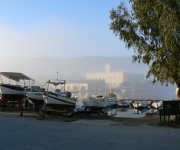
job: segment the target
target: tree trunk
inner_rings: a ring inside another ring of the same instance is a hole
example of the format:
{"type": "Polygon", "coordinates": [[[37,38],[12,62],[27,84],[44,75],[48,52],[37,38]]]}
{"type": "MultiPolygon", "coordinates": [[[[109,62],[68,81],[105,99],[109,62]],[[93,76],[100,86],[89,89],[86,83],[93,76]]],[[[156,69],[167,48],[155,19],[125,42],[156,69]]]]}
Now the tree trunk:
{"type": "Polygon", "coordinates": [[[180,100],[180,87],[179,89],[180,85],[176,83],[177,88],[176,89],[175,93],[177,97],[177,100],[180,100]]]}

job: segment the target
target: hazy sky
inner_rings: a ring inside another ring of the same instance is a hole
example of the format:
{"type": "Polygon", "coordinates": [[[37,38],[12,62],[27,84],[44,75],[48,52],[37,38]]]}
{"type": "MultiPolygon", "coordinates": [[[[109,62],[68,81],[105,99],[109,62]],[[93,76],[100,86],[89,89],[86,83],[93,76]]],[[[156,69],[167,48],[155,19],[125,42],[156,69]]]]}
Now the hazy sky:
{"type": "Polygon", "coordinates": [[[117,38],[109,28],[111,21],[109,17],[110,15],[110,10],[117,7],[122,2],[128,3],[128,0],[0,0],[0,47],[1,57],[12,57],[16,56],[21,57],[48,57],[65,58],[89,56],[97,56],[114,57],[129,56],[133,56],[133,50],[129,50],[125,48],[125,44],[117,38]]]}

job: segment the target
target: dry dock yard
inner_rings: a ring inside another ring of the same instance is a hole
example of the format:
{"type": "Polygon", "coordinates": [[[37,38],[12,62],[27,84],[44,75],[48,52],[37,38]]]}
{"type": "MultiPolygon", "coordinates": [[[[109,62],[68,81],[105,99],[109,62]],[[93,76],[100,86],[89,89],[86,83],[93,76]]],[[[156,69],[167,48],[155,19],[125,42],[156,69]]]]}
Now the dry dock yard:
{"type": "Polygon", "coordinates": [[[98,115],[95,113],[85,113],[81,112],[79,113],[75,113],[73,117],[71,118],[65,115],[57,114],[57,112],[55,116],[54,114],[47,115],[46,114],[44,119],[38,111],[26,111],[24,112],[22,118],[20,115],[21,111],[19,110],[5,110],[7,111],[0,112],[0,116],[10,117],[21,118],[23,119],[24,118],[35,120],[51,121],[58,122],[73,122],[83,120],[89,120],[93,121],[100,120],[105,122],[108,121],[112,121],[120,125],[134,126],[143,125],[148,125],[152,126],[163,125],[159,123],[161,122],[160,121],[158,112],[154,113],[147,113],[145,117],[139,118],[135,118],[111,117],[104,115],[105,114],[98,115]]]}
{"type": "Polygon", "coordinates": [[[23,149],[32,150],[55,150],[59,149],[66,150],[81,150],[85,149],[89,150],[100,149],[122,149],[137,150],[144,149],[148,150],[152,149],[156,150],[165,149],[177,150],[180,146],[179,138],[180,130],[177,126],[176,128],[164,125],[159,123],[159,117],[158,113],[148,114],[144,117],[140,118],[118,118],[101,115],[79,113],[75,114],[73,118],[68,118],[67,116],[55,115],[46,115],[44,120],[38,116],[38,112],[32,111],[24,112],[23,116],[20,116],[20,111],[11,110],[7,110],[3,112],[0,112],[0,131],[1,135],[0,140],[1,144],[0,149],[3,150],[18,150],[23,149]]]}

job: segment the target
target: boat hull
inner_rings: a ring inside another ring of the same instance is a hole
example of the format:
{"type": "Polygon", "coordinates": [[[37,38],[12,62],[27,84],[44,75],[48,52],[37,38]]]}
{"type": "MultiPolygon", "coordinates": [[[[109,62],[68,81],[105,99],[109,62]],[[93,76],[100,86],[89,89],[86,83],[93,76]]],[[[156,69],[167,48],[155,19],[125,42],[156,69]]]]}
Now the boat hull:
{"type": "Polygon", "coordinates": [[[25,91],[24,88],[13,85],[5,84],[1,84],[0,87],[1,100],[0,101],[4,103],[11,102],[16,103],[14,102],[21,103],[23,98],[24,98],[25,91]]]}
{"type": "Polygon", "coordinates": [[[138,108],[144,108],[148,107],[148,102],[146,101],[134,101],[136,102],[132,103],[133,107],[138,108]]]}
{"type": "Polygon", "coordinates": [[[83,100],[83,104],[86,109],[99,110],[101,110],[107,107],[108,103],[108,101],[106,100],[102,100],[91,97],[90,97],[88,98],[87,98],[83,100]]]}
{"type": "Polygon", "coordinates": [[[158,108],[162,106],[162,101],[157,101],[159,102],[153,102],[151,105],[152,107],[157,109],[158,108]]]}
{"type": "Polygon", "coordinates": [[[44,92],[27,92],[26,95],[27,98],[31,100],[34,104],[36,106],[42,106],[44,104],[43,93],[44,92]]]}
{"type": "Polygon", "coordinates": [[[75,108],[76,104],[76,100],[69,97],[62,96],[51,92],[46,91],[43,95],[46,105],[50,106],[54,108],[57,107],[64,107],[75,108]]]}

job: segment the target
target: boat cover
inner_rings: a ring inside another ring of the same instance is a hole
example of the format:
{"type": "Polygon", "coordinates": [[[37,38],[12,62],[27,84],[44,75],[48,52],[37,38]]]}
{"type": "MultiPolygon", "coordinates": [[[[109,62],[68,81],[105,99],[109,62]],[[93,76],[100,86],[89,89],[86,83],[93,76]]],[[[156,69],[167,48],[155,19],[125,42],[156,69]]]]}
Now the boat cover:
{"type": "Polygon", "coordinates": [[[54,81],[54,82],[49,80],[47,83],[49,84],[53,84],[55,86],[59,85],[60,83],[60,85],[65,84],[66,84],[66,81],[65,80],[59,81],[60,80],[54,81]]]}
{"type": "Polygon", "coordinates": [[[6,78],[14,80],[19,82],[19,80],[30,80],[34,81],[35,80],[27,76],[22,73],[12,72],[0,72],[0,74],[6,77],[6,78]]]}

